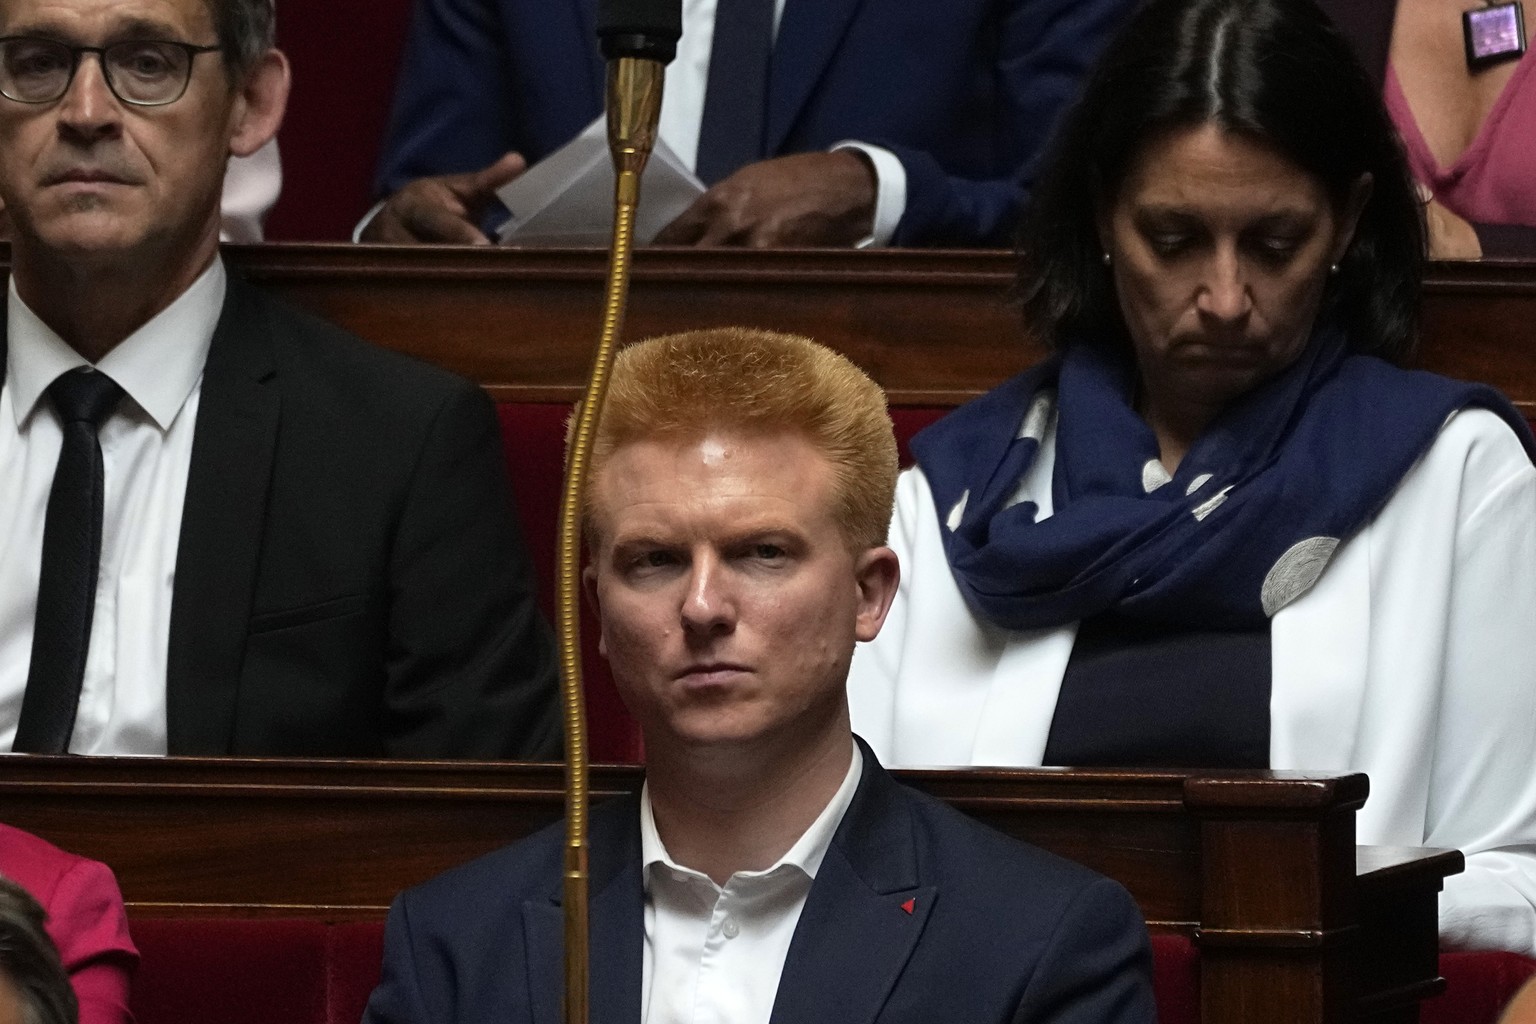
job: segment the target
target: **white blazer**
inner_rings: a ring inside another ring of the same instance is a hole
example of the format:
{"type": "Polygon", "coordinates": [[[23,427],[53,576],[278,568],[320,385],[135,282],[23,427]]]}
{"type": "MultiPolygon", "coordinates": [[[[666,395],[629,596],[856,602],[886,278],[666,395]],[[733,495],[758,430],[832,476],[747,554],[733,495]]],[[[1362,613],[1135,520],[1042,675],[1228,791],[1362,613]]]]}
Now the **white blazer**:
{"type": "MultiPolygon", "coordinates": [[[[1459,848],[1467,854],[1467,871],[1448,879],[1440,908],[1442,944],[1449,948],[1494,948],[1536,955],[1536,470],[1513,432],[1492,412],[1473,408],[1450,417],[1431,448],[1368,527],[1341,545],[1315,585],[1272,617],[1271,766],[1277,769],[1364,771],[1372,792],[1356,821],[1359,843],[1459,848]]],[[[890,541],[901,560],[903,576],[897,599],[879,637],[856,652],[849,683],[853,726],[888,766],[1035,766],[1041,761],[1077,626],[1024,632],[999,629],[975,618],[954,584],[943,550],[939,521],[925,476],[913,467],[899,481],[890,541]]],[[[1050,515],[1054,422],[1019,493],[1050,515]]]]}

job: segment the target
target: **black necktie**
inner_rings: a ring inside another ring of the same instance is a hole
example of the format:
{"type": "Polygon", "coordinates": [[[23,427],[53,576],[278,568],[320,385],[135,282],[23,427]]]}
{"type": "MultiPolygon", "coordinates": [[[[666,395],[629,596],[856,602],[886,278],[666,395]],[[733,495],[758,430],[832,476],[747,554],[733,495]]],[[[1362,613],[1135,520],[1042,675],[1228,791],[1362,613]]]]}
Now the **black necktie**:
{"type": "Polygon", "coordinates": [[[47,506],[30,670],[13,747],[15,752],[66,753],[78,707],[91,630],[100,551],[103,511],[103,461],[97,433],[124,393],[107,375],[83,367],[59,376],[47,390],[62,422],[62,444],[47,506]]]}
{"type": "Polygon", "coordinates": [[[696,175],[709,186],[736,170],[763,157],[769,66],[773,42],[774,0],[718,0],[696,164],[696,175]]]}

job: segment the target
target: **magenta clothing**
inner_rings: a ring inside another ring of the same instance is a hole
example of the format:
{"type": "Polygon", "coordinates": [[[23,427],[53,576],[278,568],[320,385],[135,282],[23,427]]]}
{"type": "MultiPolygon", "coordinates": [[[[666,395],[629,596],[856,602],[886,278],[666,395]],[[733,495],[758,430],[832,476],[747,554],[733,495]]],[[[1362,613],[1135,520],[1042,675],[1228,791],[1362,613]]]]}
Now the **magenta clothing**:
{"type": "Polygon", "coordinates": [[[112,872],[106,865],[64,851],[28,833],[0,823],[0,873],[26,890],[48,911],[47,930],[59,950],[80,1002],[80,1024],[133,1024],[128,1004],[131,979],[140,957],[129,936],[122,897],[112,872]]]}
{"type": "Polygon", "coordinates": [[[1536,226],[1536,121],[1536,55],[1523,56],[1471,145],[1450,168],[1440,168],[1435,162],[1403,94],[1393,68],[1388,67],[1384,97],[1388,111],[1401,136],[1414,178],[1430,187],[1436,198],[1452,212],[1475,224],[1536,226]]]}

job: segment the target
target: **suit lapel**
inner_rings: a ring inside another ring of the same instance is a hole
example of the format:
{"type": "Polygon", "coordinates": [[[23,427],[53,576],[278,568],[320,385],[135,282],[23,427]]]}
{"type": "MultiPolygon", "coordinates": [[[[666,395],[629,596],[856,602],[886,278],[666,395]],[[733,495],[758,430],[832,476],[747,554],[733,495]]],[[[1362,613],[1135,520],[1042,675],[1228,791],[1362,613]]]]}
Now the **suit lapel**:
{"type": "Polygon", "coordinates": [[[865,1024],[876,1019],[915,949],[938,895],[936,886],[925,884],[919,874],[914,825],[909,807],[899,789],[860,740],[864,759],[863,778],[812,886],[786,958],[771,1017],[771,1024],[792,1024],[807,1020],[835,1020],[843,1024],[865,1024]]]}
{"type": "MultiPolygon", "coordinates": [[[[592,818],[589,913],[590,943],[590,1018],[593,1024],[629,1024],[640,1019],[644,931],[644,900],[641,878],[638,801],[634,796],[613,802],[592,818]]],[[[533,1024],[560,1024],[563,1019],[563,896],[558,886],[542,898],[525,902],[524,911],[533,1024]]]]}
{"type": "Polygon", "coordinates": [[[862,0],[786,0],[775,43],[770,67],[767,120],[765,134],[765,153],[770,156],[778,153],[800,113],[808,101],[817,82],[830,61],[862,0]]]}
{"type": "Polygon", "coordinates": [[[170,754],[222,754],[230,752],[237,692],[255,586],[280,409],[266,308],[258,293],[231,274],[221,317],[214,335],[204,371],[176,561],[167,668],[167,722],[170,754]]]}

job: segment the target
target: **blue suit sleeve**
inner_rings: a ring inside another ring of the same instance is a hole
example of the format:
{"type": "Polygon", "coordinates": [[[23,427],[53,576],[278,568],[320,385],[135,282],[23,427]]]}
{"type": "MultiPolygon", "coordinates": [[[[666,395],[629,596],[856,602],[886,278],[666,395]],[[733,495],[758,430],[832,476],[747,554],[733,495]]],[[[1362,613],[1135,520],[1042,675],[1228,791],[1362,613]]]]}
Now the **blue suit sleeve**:
{"type": "Polygon", "coordinates": [[[1155,1024],[1157,1018],[1151,979],[1152,965],[1150,946],[1140,912],[1128,893],[1116,882],[1102,879],[1084,889],[1066,909],[1037,965],[1013,1020],[1018,1024],[1155,1024]]]}
{"type": "Polygon", "coordinates": [[[398,76],[396,92],[375,183],[375,198],[383,198],[420,177],[476,170],[486,166],[517,146],[511,104],[514,70],[505,51],[497,7],[489,0],[417,0],[398,76]]]}
{"type": "Polygon", "coordinates": [[[947,173],[936,154],[870,139],[892,151],[902,162],[907,174],[907,207],[892,242],[898,245],[1011,245],[1016,222],[1058,121],[1078,96],[1083,82],[1107,44],[1135,6],[1133,0],[1010,0],[1001,18],[994,68],[1001,102],[994,132],[996,176],[982,180],[947,173]]]}
{"type": "Polygon", "coordinates": [[[371,995],[364,1013],[362,1024],[426,1024],[430,1020],[421,994],[406,901],[403,896],[392,905],[387,919],[381,977],[380,983],[371,995]]]}

